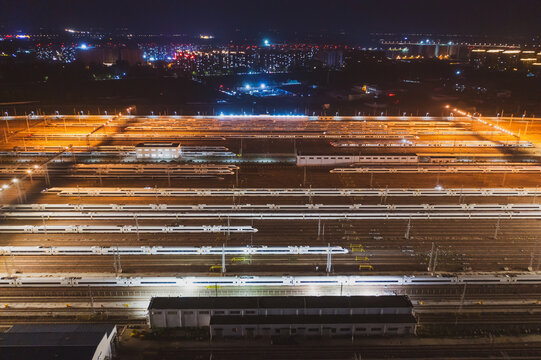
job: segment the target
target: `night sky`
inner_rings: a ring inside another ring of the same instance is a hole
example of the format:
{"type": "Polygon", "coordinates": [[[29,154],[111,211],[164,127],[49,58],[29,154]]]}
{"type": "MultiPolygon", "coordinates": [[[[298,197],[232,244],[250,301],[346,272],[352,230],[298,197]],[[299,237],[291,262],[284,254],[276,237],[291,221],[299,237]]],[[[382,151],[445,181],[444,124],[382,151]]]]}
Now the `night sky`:
{"type": "Polygon", "coordinates": [[[151,1],[129,0],[0,0],[0,21],[4,31],[35,31],[41,27],[56,30],[67,27],[82,28],[102,28],[108,30],[116,28],[127,28],[134,32],[171,33],[185,33],[190,34],[211,33],[223,38],[237,34],[253,34],[268,33],[274,30],[284,33],[336,33],[345,32],[350,39],[361,38],[370,32],[446,33],[532,36],[541,33],[541,0],[456,0],[452,1],[438,0],[290,0],[157,0],[151,1]]]}

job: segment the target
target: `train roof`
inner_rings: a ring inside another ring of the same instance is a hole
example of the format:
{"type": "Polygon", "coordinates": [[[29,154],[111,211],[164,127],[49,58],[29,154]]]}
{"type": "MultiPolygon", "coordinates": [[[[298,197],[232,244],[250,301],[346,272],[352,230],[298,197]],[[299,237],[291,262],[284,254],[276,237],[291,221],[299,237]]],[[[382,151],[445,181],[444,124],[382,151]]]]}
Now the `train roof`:
{"type": "Polygon", "coordinates": [[[159,143],[139,143],[134,147],[139,148],[167,148],[174,147],[176,148],[180,146],[180,143],[166,142],[163,142],[159,143]]]}

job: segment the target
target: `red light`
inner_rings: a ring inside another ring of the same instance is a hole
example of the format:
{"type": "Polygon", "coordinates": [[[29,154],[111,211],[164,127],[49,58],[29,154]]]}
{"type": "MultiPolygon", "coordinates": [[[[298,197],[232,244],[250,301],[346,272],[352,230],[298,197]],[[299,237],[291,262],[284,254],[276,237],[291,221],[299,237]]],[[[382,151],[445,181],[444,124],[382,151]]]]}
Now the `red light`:
{"type": "Polygon", "coordinates": [[[391,93],[389,93],[388,95],[389,97],[393,97],[397,94],[391,93]]]}

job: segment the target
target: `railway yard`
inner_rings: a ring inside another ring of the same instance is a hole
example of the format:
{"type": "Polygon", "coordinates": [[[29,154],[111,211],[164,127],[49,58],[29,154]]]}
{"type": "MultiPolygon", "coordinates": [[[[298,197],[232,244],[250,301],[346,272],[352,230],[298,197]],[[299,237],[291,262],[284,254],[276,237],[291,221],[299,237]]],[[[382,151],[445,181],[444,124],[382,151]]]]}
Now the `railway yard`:
{"type": "Polygon", "coordinates": [[[294,116],[167,116],[101,115],[0,117],[0,199],[0,323],[39,322],[51,315],[60,320],[116,321],[127,324],[143,323],[150,296],[186,296],[309,294],[321,295],[386,294],[408,294],[414,303],[421,335],[492,332],[540,332],[541,298],[541,118],[479,118],[452,108],[445,117],[316,117],[294,116]],[[137,151],[142,145],[149,151],[140,157],[137,151]],[[168,145],[178,156],[160,150],[168,145]]]}

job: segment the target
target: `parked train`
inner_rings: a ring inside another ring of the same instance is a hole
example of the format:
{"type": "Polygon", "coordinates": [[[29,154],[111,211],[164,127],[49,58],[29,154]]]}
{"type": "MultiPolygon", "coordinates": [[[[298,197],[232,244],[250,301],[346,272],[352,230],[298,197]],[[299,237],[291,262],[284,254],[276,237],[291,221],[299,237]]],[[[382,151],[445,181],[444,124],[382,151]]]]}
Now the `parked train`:
{"type": "Polygon", "coordinates": [[[0,225],[0,233],[38,233],[42,234],[47,233],[139,233],[222,233],[232,232],[237,233],[253,233],[259,230],[250,226],[222,226],[218,225],[188,226],[123,226],[93,225],[49,225],[45,226],[41,225],[37,226],[31,225],[0,225]]]}
{"type": "Polygon", "coordinates": [[[541,275],[520,274],[511,276],[505,275],[474,275],[440,276],[273,276],[260,277],[256,276],[220,277],[90,277],[6,277],[0,278],[0,287],[119,287],[146,287],[150,286],[169,287],[196,286],[249,286],[339,286],[422,286],[463,285],[467,284],[476,285],[486,285],[541,284],[541,275]]]}

